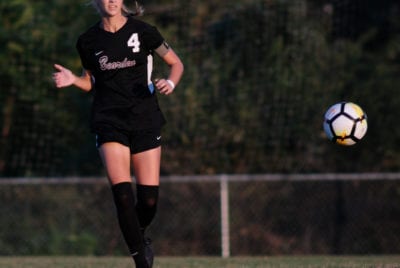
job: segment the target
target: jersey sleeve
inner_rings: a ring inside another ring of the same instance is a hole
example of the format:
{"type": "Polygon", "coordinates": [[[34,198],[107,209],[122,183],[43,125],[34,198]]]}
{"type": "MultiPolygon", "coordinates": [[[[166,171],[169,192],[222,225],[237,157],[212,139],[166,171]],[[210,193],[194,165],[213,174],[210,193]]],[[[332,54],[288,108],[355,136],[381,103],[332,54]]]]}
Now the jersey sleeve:
{"type": "Polygon", "coordinates": [[[151,51],[153,51],[159,47],[164,43],[164,39],[156,27],[148,25],[150,26],[148,27],[147,27],[143,34],[143,40],[146,45],[146,48],[151,51]]]}
{"type": "Polygon", "coordinates": [[[90,64],[89,57],[89,52],[85,47],[82,37],[80,37],[77,42],[76,44],[76,48],[79,54],[83,68],[87,70],[91,70],[92,68],[90,64]]]}

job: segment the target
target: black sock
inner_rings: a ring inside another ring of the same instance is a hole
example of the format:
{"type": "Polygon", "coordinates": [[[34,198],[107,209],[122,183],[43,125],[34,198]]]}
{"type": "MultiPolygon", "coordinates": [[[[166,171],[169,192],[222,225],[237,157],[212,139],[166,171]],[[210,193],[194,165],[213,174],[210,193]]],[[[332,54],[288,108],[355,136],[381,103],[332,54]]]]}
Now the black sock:
{"type": "Polygon", "coordinates": [[[116,206],[119,224],[124,238],[126,243],[133,258],[135,262],[137,267],[147,267],[144,255],[144,250],[143,237],[140,230],[140,227],[136,212],[135,205],[135,201],[131,182],[123,182],[112,186],[112,190],[115,204],[116,206]]]}
{"type": "Polygon", "coordinates": [[[159,186],[153,186],[143,185],[137,184],[137,200],[136,209],[138,217],[139,222],[143,233],[145,228],[150,225],[155,216],[157,209],[158,198],[159,186]]]}

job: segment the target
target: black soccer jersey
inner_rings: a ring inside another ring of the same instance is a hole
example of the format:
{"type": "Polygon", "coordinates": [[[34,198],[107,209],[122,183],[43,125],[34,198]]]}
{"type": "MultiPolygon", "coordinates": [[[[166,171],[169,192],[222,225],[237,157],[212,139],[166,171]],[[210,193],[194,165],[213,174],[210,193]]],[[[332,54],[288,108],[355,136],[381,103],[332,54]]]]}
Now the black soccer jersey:
{"type": "Polygon", "coordinates": [[[90,28],[78,38],[77,47],[84,68],[92,73],[94,82],[93,92],[94,96],[92,110],[91,127],[94,132],[104,126],[112,126],[126,130],[133,130],[160,127],[165,121],[158,104],[151,78],[153,67],[153,51],[163,43],[164,39],[156,28],[132,17],[128,17],[126,24],[115,33],[107,32],[100,27],[100,22],[90,28]]]}

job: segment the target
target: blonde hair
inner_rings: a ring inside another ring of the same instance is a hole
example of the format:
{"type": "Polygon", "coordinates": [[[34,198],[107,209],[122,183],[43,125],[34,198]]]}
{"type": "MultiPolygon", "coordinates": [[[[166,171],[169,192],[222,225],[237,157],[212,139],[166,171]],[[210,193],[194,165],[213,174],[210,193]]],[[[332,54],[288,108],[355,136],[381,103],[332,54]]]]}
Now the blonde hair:
{"type": "MultiPolygon", "coordinates": [[[[144,11],[144,9],[136,0],[135,3],[135,9],[133,10],[129,8],[124,4],[122,6],[122,14],[125,16],[139,16],[143,15],[144,11]]],[[[97,11],[100,15],[103,15],[103,12],[98,2],[98,0],[92,0],[91,3],[92,5],[97,11]]]]}

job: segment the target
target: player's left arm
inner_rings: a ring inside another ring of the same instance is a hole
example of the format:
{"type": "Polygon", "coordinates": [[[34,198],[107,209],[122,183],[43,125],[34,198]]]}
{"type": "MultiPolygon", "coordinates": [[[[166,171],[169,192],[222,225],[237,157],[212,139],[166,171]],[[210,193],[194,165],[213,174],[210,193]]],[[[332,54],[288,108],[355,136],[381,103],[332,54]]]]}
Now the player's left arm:
{"type": "Polygon", "coordinates": [[[181,79],[184,70],[184,66],[178,55],[173,51],[173,49],[168,46],[164,43],[159,48],[155,50],[158,55],[164,60],[164,62],[170,66],[170,71],[169,75],[167,79],[160,79],[156,80],[155,86],[156,86],[160,93],[167,95],[171,94],[181,79]]]}

